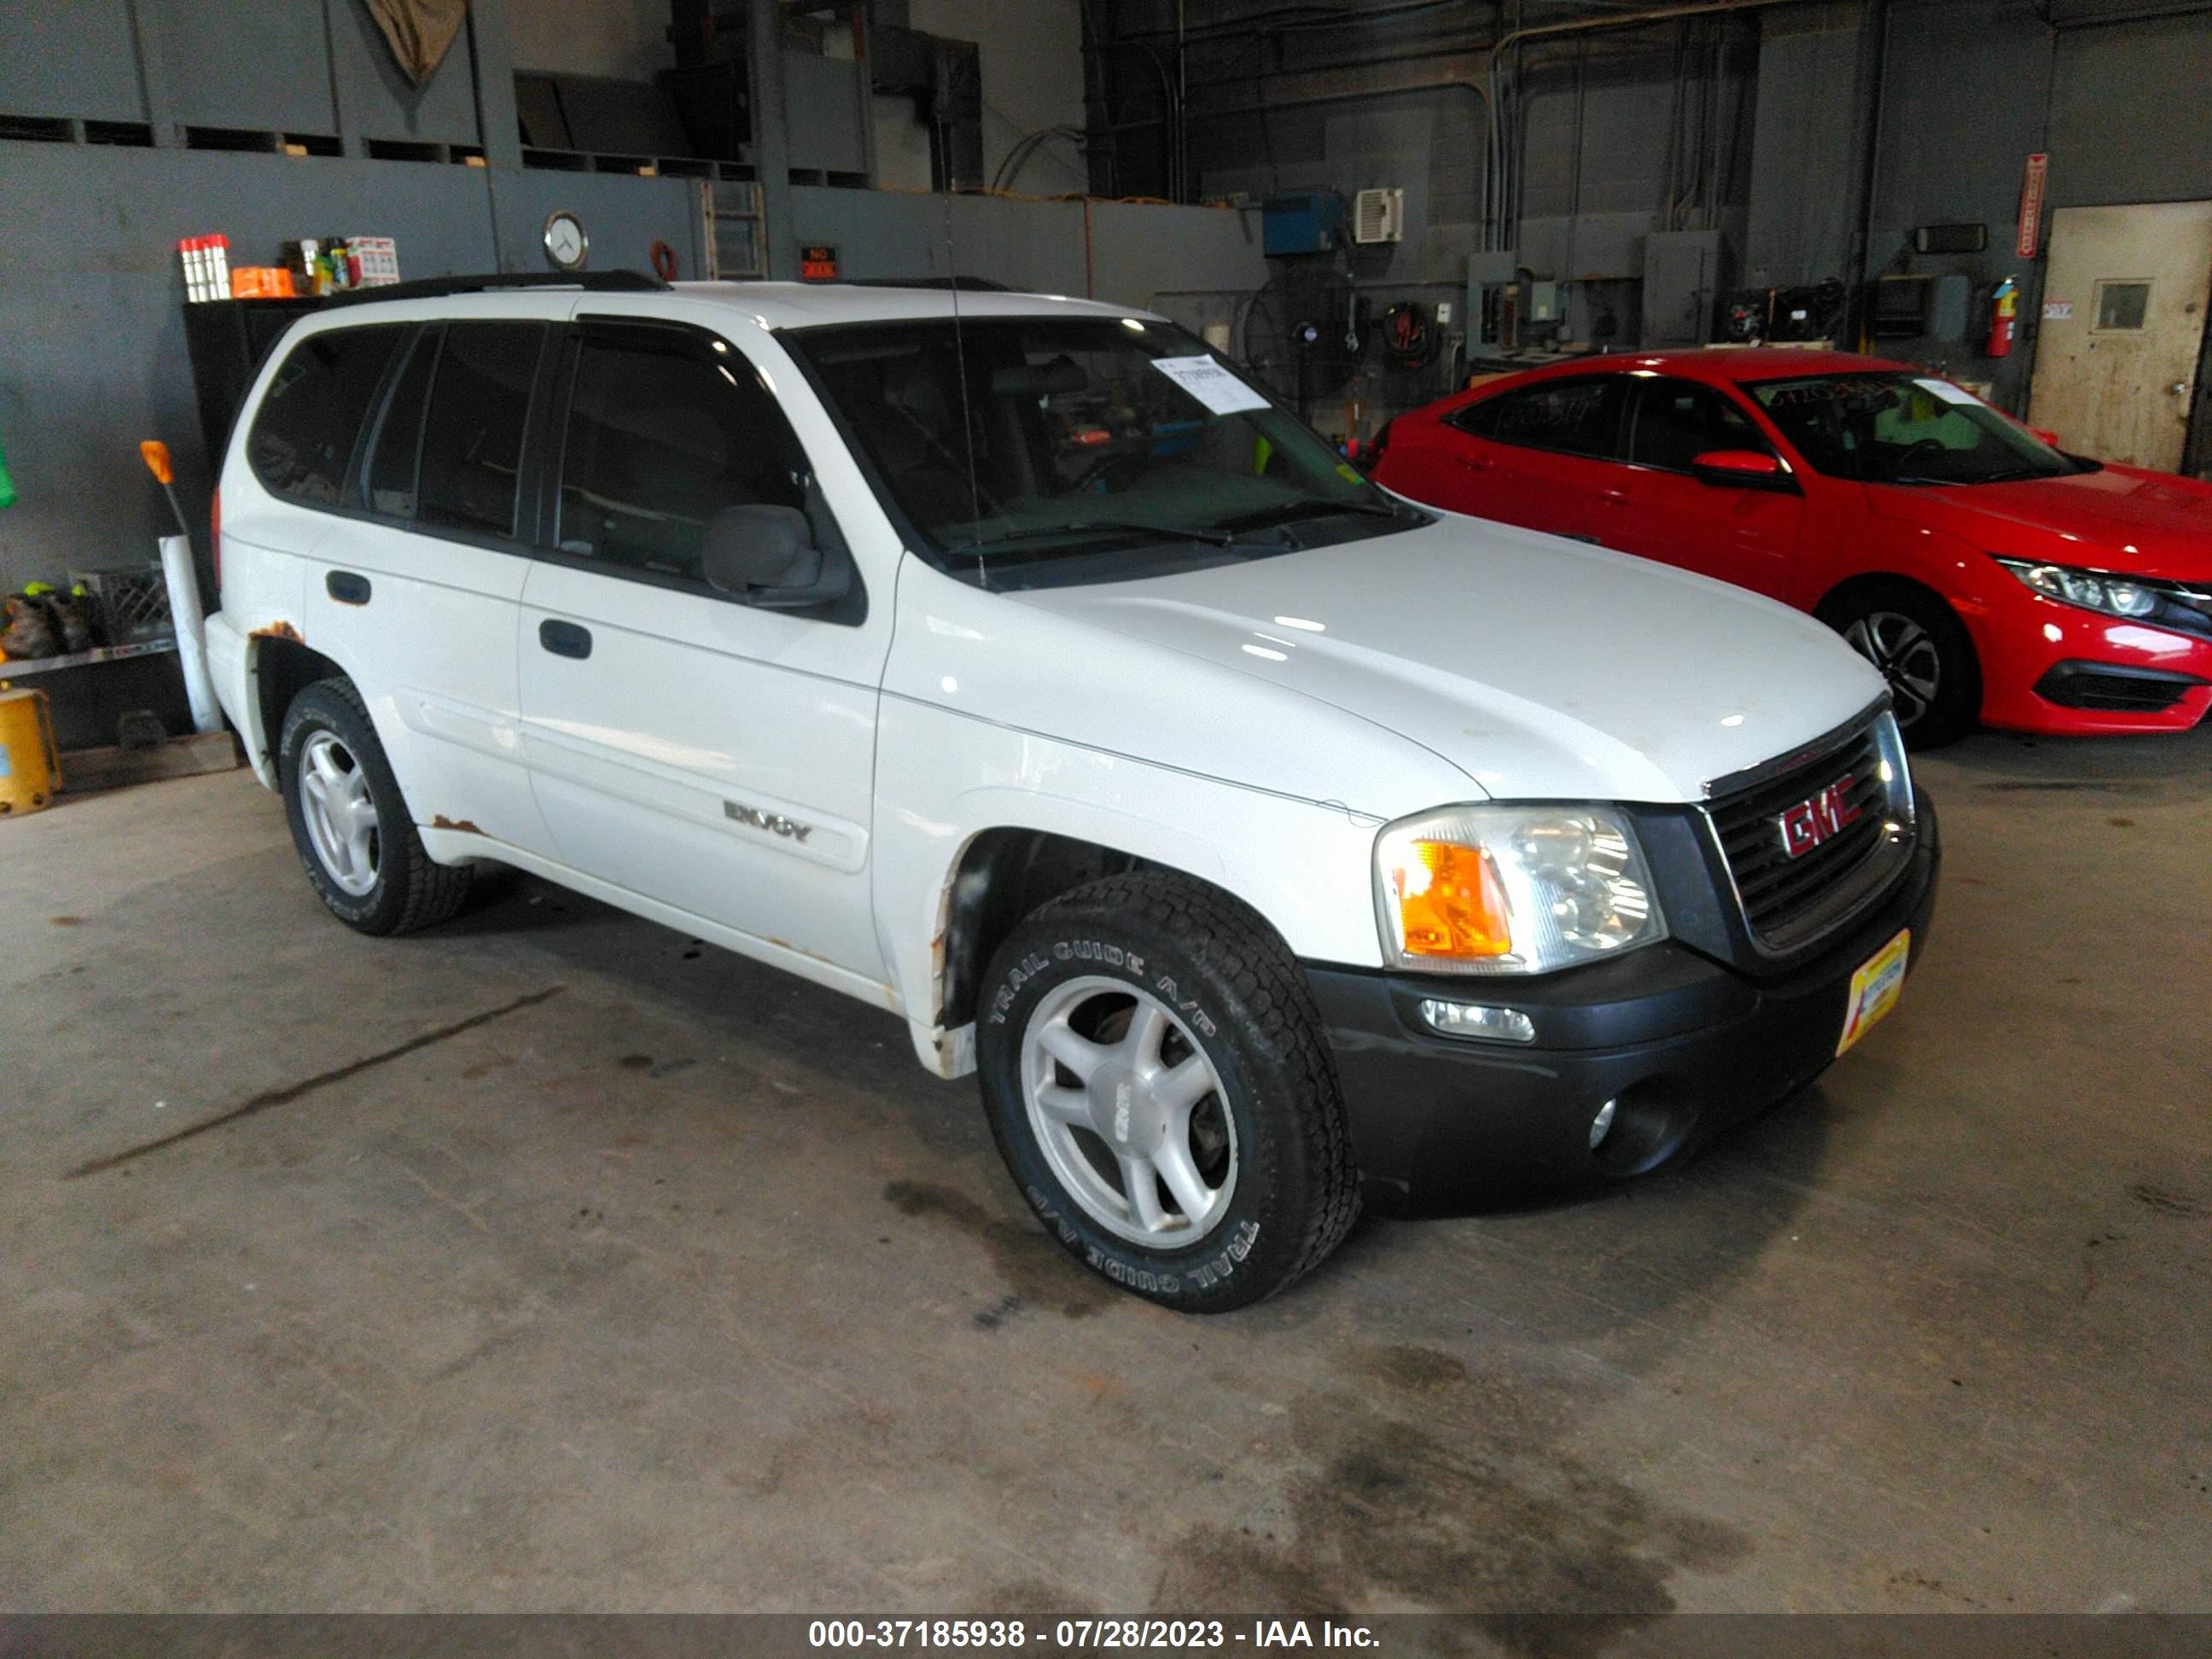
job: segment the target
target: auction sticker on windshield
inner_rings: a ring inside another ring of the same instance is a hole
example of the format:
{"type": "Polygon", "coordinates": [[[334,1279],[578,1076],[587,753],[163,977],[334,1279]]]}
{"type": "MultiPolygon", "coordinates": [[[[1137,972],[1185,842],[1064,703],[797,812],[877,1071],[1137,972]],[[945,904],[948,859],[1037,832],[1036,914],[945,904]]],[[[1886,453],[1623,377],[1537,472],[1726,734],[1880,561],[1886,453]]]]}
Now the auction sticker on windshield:
{"type": "Polygon", "coordinates": [[[1856,970],[1850,984],[1843,1030],[1836,1051],[1838,1056],[1850,1048],[1895,1006],[1901,992],[1909,960],[1911,930],[1905,928],[1856,970]]]}
{"type": "Polygon", "coordinates": [[[1951,404],[1970,405],[1981,401],[1972,394],[1945,380],[1930,377],[1917,377],[1914,384],[1931,392],[1942,400],[1951,404]]]}
{"type": "Polygon", "coordinates": [[[1213,413],[1224,415],[1269,407],[1269,398],[1229,372],[1217,361],[1203,355],[1152,359],[1151,366],[1171,380],[1213,413]]]}

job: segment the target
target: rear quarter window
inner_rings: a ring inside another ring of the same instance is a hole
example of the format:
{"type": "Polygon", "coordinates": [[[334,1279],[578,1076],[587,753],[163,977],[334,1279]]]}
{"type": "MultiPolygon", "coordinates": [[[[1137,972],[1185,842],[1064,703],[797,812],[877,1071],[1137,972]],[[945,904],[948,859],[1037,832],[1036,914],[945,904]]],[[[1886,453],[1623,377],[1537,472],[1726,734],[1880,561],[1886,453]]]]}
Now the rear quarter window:
{"type": "Polygon", "coordinates": [[[1602,459],[1618,459],[1620,428],[1627,382],[1622,376],[1610,374],[1586,378],[1552,380],[1499,393],[1471,404],[1453,418],[1453,423],[1474,435],[1504,444],[1602,459]]]}
{"type": "Polygon", "coordinates": [[[247,441],[247,459],[262,484],[277,495],[311,504],[354,505],[353,463],[363,426],[393,354],[409,331],[404,324],[319,331],[297,342],[286,355],[255,410],[247,441]]]}

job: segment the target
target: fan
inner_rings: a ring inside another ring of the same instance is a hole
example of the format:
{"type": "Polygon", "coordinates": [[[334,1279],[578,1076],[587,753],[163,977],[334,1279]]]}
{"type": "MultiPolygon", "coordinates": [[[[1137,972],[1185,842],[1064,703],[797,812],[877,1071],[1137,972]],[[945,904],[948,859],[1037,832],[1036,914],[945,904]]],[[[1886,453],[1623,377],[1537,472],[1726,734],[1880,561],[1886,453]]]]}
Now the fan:
{"type": "Polygon", "coordinates": [[[1341,270],[1310,258],[1283,265],[1251,301],[1243,322],[1243,364],[1278,397],[1294,404],[1304,419],[1312,400],[1336,393],[1352,377],[1368,340],[1368,307],[1341,270]]]}

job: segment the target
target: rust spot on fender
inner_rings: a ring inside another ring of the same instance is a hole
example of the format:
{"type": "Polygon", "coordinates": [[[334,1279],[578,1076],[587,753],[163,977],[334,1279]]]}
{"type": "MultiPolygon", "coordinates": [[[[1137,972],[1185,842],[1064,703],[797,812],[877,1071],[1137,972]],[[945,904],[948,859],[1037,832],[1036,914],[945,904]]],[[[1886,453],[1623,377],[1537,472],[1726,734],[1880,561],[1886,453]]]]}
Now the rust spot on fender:
{"type": "Polygon", "coordinates": [[[251,631],[249,637],[257,638],[280,639],[293,642],[304,643],[304,635],[289,622],[280,619],[251,631]]]}
{"type": "Polygon", "coordinates": [[[442,815],[434,815],[429,828],[482,836],[485,833],[474,822],[465,819],[453,819],[442,815]]]}

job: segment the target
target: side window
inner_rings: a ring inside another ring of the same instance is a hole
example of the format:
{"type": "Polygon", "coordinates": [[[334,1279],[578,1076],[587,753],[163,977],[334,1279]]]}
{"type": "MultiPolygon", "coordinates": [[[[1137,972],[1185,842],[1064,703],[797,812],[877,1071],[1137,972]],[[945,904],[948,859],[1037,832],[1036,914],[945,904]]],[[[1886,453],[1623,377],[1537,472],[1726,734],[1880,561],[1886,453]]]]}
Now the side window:
{"type": "Polygon", "coordinates": [[[432,382],[421,445],[416,516],[419,523],[499,536],[514,535],[519,472],[530,398],[545,326],[533,322],[489,321],[447,324],[432,382]]]}
{"type": "Polygon", "coordinates": [[[1639,380],[1628,457],[1634,465],[1686,471],[1697,455],[1717,450],[1745,450],[1770,454],[1772,449],[1747,416],[1723,395],[1710,388],[1665,377],[1639,380]]]}
{"type": "Polygon", "coordinates": [[[1627,381],[1624,375],[1610,374],[1547,382],[1501,394],[1471,404],[1456,417],[1457,423],[1474,434],[1498,442],[1601,459],[1618,459],[1620,425],[1627,381]]]}
{"type": "Polygon", "coordinates": [[[297,342],[270,382],[248,431],[247,456],[257,476],[271,492],[301,501],[328,505],[351,505],[351,466],[362,426],[394,350],[410,332],[404,325],[320,331],[297,342]]]}
{"type": "Polygon", "coordinates": [[[585,325],[563,444],[556,538],[559,550],[613,567],[699,581],[707,522],[724,507],[755,503],[805,508],[806,465],[800,446],[771,393],[743,356],[696,331],[663,325],[594,323],[585,325]]]}
{"type": "Polygon", "coordinates": [[[374,512],[411,519],[416,515],[423,420],[443,331],[433,325],[420,331],[399,371],[378,424],[368,464],[367,506],[374,512]]]}

